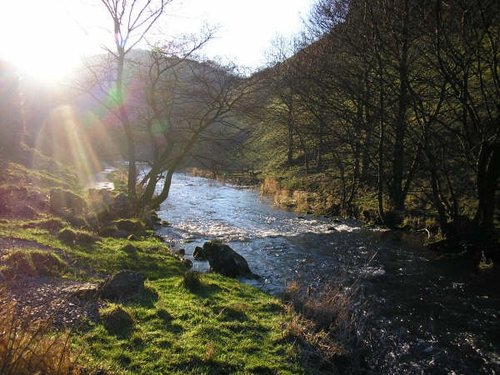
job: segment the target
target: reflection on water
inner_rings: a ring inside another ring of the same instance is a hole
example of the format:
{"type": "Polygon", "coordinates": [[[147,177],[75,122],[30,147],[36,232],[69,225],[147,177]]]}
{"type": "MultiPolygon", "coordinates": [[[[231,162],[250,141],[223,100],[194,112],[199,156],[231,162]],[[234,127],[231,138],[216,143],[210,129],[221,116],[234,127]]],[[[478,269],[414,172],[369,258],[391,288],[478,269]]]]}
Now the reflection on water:
{"type": "MultiPolygon", "coordinates": [[[[349,283],[361,278],[363,306],[370,306],[365,313],[369,323],[363,338],[373,349],[368,361],[375,373],[396,374],[416,373],[456,374],[494,374],[500,371],[500,325],[498,321],[500,286],[498,274],[476,274],[465,264],[437,262],[434,255],[420,246],[422,238],[412,234],[367,230],[354,221],[340,223],[307,215],[303,216],[273,208],[267,198],[260,197],[257,191],[218,183],[207,179],[177,173],[174,178],[169,200],[161,206],[160,217],[173,225],[158,231],[177,249],[184,248],[188,257],[192,257],[193,249],[209,239],[218,239],[226,242],[246,258],[253,272],[261,276],[262,280],[244,280],[271,293],[279,293],[290,280],[299,279],[312,286],[335,280],[349,283]]],[[[208,263],[194,261],[194,268],[201,271],[208,270],[208,263]]]]}

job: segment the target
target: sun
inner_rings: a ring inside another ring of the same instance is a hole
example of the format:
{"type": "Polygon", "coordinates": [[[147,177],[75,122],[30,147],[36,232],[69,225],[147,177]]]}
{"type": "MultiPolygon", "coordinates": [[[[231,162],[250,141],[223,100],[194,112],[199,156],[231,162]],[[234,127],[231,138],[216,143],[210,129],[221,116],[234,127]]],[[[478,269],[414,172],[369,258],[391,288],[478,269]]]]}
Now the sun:
{"type": "MultiPolygon", "coordinates": [[[[87,52],[89,43],[88,30],[79,23],[76,11],[79,1],[73,0],[19,0],[15,1],[2,1],[0,8],[0,59],[11,62],[22,74],[41,80],[51,81],[63,79],[80,61],[82,56],[87,52]]],[[[79,15],[88,18],[89,14],[79,15]]]]}

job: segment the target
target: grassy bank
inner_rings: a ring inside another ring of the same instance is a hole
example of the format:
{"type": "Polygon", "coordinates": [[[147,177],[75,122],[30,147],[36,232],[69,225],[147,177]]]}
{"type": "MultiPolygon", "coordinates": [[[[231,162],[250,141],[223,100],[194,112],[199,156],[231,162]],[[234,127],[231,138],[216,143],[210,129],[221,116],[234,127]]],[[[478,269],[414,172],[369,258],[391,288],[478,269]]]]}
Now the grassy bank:
{"type": "MultiPolygon", "coordinates": [[[[52,173],[42,170],[34,170],[12,163],[2,165],[1,191],[3,195],[0,222],[0,284],[2,311],[11,311],[13,318],[2,320],[0,339],[0,357],[4,373],[26,374],[41,371],[45,373],[100,374],[296,374],[316,372],[304,360],[301,343],[311,347],[291,323],[298,317],[279,300],[239,281],[214,274],[198,274],[189,270],[152,231],[132,221],[111,220],[113,231],[101,222],[95,225],[95,215],[64,209],[61,214],[55,214],[51,202],[54,188],[65,189],[88,202],[88,195],[60,171],[52,173]],[[99,282],[122,269],[135,270],[145,278],[146,293],[112,302],[96,297],[85,297],[81,301],[56,292],[60,284],[80,287],[99,282]],[[91,304],[97,309],[95,318],[72,316],[71,306],[78,305],[80,310],[91,304]],[[59,358],[64,359],[64,367],[48,369],[41,366],[44,357],[59,358]],[[63,316],[70,315],[72,324],[59,323],[55,325],[58,305],[65,306],[63,316]],[[108,316],[120,312],[127,325],[109,325],[108,316]],[[17,291],[21,298],[13,302],[12,291],[35,283],[37,288],[17,291]],[[38,298],[36,291],[53,288],[52,295],[38,298]],[[5,335],[19,326],[23,335],[5,335]],[[42,329],[32,330],[36,322],[45,322],[42,329]],[[123,227],[137,230],[129,235],[123,232],[123,227]],[[8,348],[21,348],[13,354],[8,348]],[[41,341],[49,343],[44,346],[36,346],[41,341]],[[55,353],[49,352],[49,348],[57,348],[55,353]]],[[[314,341],[314,328],[311,328],[310,342],[314,341]]],[[[333,373],[331,365],[325,373],[333,373]]],[[[336,347],[335,355],[343,352],[336,347]]]]}
{"type": "MultiPolygon", "coordinates": [[[[357,219],[368,225],[386,225],[393,229],[421,230],[426,229],[428,233],[434,236],[438,235],[439,227],[437,220],[437,215],[430,207],[421,205],[421,201],[417,195],[408,197],[407,211],[396,212],[386,208],[385,215],[385,224],[380,221],[378,211],[377,192],[361,189],[353,199],[350,207],[341,207],[339,193],[325,174],[312,174],[305,176],[299,176],[291,173],[278,176],[262,176],[260,187],[262,193],[272,197],[275,204],[281,207],[294,210],[298,212],[334,217],[353,218],[357,219]]],[[[388,202],[384,202],[385,207],[389,206],[388,202]]]]}

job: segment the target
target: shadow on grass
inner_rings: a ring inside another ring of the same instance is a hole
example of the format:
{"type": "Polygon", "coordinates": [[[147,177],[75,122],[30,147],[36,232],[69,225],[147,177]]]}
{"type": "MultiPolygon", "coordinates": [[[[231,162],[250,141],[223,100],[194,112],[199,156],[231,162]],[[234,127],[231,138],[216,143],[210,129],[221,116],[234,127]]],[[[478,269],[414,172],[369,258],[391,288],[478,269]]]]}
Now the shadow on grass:
{"type": "Polygon", "coordinates": [[[201,373],[209,375],[227,375],[236,373],[242,369],[237,366],[212,359],[205,359],[198,357],[193,357],[186,361],[180,363],[175,366],[172,370],[180,370],[185,372],[189,372],[195,370],[201,373]]]}
{"type": "Polygon", "coordinates": [[[140,306],[146,308],[154,308],[156,303],[159,298],[158,292],[152,287],[146,286],[142,292],[131,296],[127,298],[120,301],[124,306],[140,306]]]}

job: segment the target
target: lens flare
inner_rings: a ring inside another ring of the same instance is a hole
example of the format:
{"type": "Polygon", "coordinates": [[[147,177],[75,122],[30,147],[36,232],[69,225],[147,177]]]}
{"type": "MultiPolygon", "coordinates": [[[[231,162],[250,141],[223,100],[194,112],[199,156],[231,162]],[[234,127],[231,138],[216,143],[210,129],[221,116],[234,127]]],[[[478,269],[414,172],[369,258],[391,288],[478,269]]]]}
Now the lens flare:
{"type": "Polygon", "coordinates": [[[47,156],[58,162],[68,166],[75,172],[81,182],[90,185],[93,183],[93,176],[102,168],[93,143],[89,140],[89,136],[101,139],[110,139],[105,134],[103,127],[96,117],[90,117],[86,119],[87,129],[82,125],[82,121],[75,113],[72,106],[64,105],[58,107],[51,112],[44,124],[37,138],[36,147],[40,151],[47,156]],[[93,130],[94,134],[90,134],[93,130]]]}

